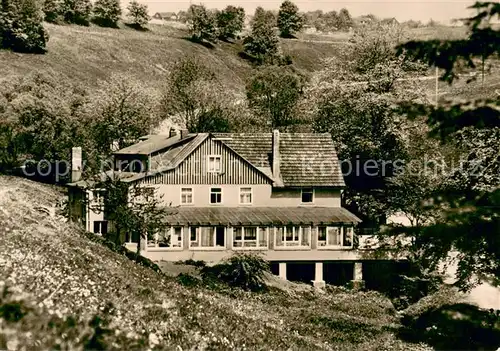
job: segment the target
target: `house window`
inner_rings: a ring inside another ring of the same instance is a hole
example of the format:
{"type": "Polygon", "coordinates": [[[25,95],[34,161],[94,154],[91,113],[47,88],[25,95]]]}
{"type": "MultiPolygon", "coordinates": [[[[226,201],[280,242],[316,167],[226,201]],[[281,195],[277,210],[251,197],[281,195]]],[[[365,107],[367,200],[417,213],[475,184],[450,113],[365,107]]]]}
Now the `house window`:
{"type": "Polygon", "coordinates": [[[241,187],[240,190],[240,204],[252,204],[252,188],[250,187],[241,187]]]}
{"type": "Polygon", "coordinates": [[[153,240],[149,241],[148,239],[148,247],[161,248],[182,248],[183,228],[181,227],[167,227],[164,231],[160,232],[155,235],[153,240]]]}
{"type": "Polygon", "coordinates": [[[105,191],[103,190],[94,190],[93,192],[94,202],[96,205],[103,206],[104,204],[105,191]]]}
{"type": "Polygon", "coordinates": [[[138,243],[139,241],[139,235],[136,231],[132,232],[134,233],[126,232],[126,235],[125,242],[130,244],[134,243],[138,243]]]}
{"type": "Polygon", "coordinates": [[[94,221],[94,226],[93,231],[95,234],[106,235],[108,231],[108,225],[107,221],[94,221]]]}
{"type": "Polygon", "coordinates": [[[234,236],[233,245],[234,248],[268,248],[268,228],[258,227],[235,227],[233,235],[234,236]]]}
{"type": "Polygon", "coordinates": [[[224,248],[226,240],[226,232],[225,227],[190,227],[190,248],[224,248]]]}
{"type": "Polygon", "coordinates": [[[220,188],[211,188],[210,197],[210,203],[213,204],[221,204],[222,202],[222,189],[220,188]]]}
{"type": "Polygon", "coordinates": [[[308,226],[287,226],[285,227],[277,227],[275,232],[276,246],[279,247],[310,247],[311,237],[311,228],[308,226]]]}
{"type": "Polygon", "coordinates": [[[221,160],[221,156],[209,156],[208,159],[208,172],[213,173],[220,173],[222,170],[221,160]]]}
{"type": "Polygon", "coordinates": [[[191,188],[181,188],[181,203],[182,205],[186,205],[193,204],[193,189],[191,188]]]}
{"type": "Polygon", "coordinates": [[[314,192],[313,188],[303,188],[301,192],[301,202],[304,203],[313,203],[314,199],[314,192]]]}
{"type": "Polygon", "coordinates": [[[352,227],[318,227],[318,247],[352,247],[353,243],[354,232],[352,227]]]}
{"type": "Polygon", "coordinates": [[[354,228],[352,227],[344,227],[343,230],[343,239],[342,246],[345,247],[351,247],[353,246],[354,236],[354,228]]]}

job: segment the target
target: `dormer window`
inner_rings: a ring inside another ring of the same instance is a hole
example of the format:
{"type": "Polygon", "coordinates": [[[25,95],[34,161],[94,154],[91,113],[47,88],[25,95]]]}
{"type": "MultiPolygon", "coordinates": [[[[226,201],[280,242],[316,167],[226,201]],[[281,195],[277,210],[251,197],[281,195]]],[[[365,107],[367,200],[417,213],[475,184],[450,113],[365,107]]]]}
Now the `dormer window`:
{"type": "Polygon", "coordinates": [[[301,197],[301,202],[305,204],[308,203],[313,203],[314,199],[314,192],[313,188],[302,188],[301,197]]]}
{"type": "Polygon", "coordinates": [[[222,167],[221,156],[219,155],[212,155],[208,157],[208,172],[211,173],[219,173],[222,171],[222,167]]]}

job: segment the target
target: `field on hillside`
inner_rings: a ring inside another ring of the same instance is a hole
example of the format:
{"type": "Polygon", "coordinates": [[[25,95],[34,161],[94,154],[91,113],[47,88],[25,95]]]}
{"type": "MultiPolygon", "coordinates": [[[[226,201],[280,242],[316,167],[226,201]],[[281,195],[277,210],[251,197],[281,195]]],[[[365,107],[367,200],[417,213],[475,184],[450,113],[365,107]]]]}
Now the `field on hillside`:
{"type": "MultiPolygon", "coordinates": [[[[167,73],[174,62],[185,55],[193,55],[213,69],[224,85],[234,92],[241,92],[245,85],[245,81],[251,74],[251,67],[248,62],[237,55],[242,49],[241,43],[221,43],[211,49],[187,40],[188,34],[185,30],[165,25],[150,25],[151,30],[146,32],[136,31],[126,27],[119,29],[102,28],[94,26],[88,27],[45,24],[50,36],[47,49],[48,53],[44,55],[33,55],[19,54],[0,50],[0,77],[23,75],[34,71],[41,72],[53,72],[63,77],[69,82],[80,84],[85,87],[94,88],[99,79],[105,79],[112,74],[119,74],[139,80],[154,87],[160,87],[164,82],[167,73]]],[[[298,67],[310,71],[317,69],[321,59],[337,54],[338,48],[334,46],[303,42],[284,44],[284,52],[293,56],[298,67]]]]}
{"type": "Polygon", "coordinates": [[[396,335],[399,325],[396,313],[389,300],[375,292],[350,292],[341,288],[329,293],[315,292],[312,287],[304,286],[300,289],[290,288],[267,294],[247,293],[235,290],[230,293],[219,293],[201,288],[189,288],[148,268],[142,267],[96,242],[92,234],[84,234],[75,226],[67,223],[53,211],[53,206],[62,196],[59,189],[12,177],[0,177],[0,253],[0,289],[4,291],[0,296],[0,349],[47,349],[57,347],[74,350],[105,345],[111,349],[144,349],[148,347],[169,350],[240,350],[248,349],[301,350],[429,350],[427,346],[403,342],[396,335]]]}
{"type": "MultiPolygon", "coordinates": [[[[153,88],[161,88],[172,64],[184,55],[193,55],[212,68],[226,88],[238,95],[242,94],[247,80],[252,75],[252,66],[238,55],[243,49],[241,43],[220,43],[211,49],[187,40],[188,34],[184,28],[167,24],[151,24],[149,32],[136,31],[125,26],[119,29],[102,28],[94,26],[88,27],[46,24],[50,37],[48,44],[48,53],[44,55],[29,55],[0,51],[0,77],[21,76],[34,72],[44,72],[48,74],[60,76],[62,80],[94,90],[100,80],[108,78],[113,74],[119,74],[126,78],[139,80],[153,88]]],[[[350,33],[319,34],[307,34],[301,33],[297,39],[280,39],[283,53],[291,56],[295,65],[300,69],[311,73],[323,67],[322,60],[337,55],[349,41],[350,33]]],[[[443,38],[459,38],[466,34],[463,27],[414,28],[408,32],[408,37],[416,39],[443,38]]],[[[496,72],[490,78],[496,82],[500,81],[500,76],[496,72]]],[[[448,86],[442,85],[443,92],[448,91],[448,86]]],[[[434,90],[430,87],[430,95],[434,90]]]]}

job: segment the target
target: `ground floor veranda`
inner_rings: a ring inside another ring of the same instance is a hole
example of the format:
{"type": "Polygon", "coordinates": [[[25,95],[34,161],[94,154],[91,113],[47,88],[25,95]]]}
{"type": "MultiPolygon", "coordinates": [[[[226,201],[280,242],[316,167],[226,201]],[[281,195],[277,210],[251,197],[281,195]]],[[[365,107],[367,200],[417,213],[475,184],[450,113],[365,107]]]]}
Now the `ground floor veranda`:
{"type": "MultiPolygon", "coordinates": [[[[352,269],[352,280],[362,281],[362,262],[357,262],[361,257],[356,230],[359,219],[344,208],[263,208],[181,208],[177,213],[169,216],[168,225],[146,241],[141,240],[141,253],[153,261],[174,261],[199,260],[214,264],[238,252],[250,252],[257,253],[277,267],[275,272],[285,280],[295,269],[290,264],[297,262],[308,262],[314,265],[314,276],[312,280],[314,284],[320,286],[326,284],[323,278],[324,262],[337,261],[355,262],[352,269]]],[[[126,235],[126,247],[136,251],[138,238],[126,235]]]]}

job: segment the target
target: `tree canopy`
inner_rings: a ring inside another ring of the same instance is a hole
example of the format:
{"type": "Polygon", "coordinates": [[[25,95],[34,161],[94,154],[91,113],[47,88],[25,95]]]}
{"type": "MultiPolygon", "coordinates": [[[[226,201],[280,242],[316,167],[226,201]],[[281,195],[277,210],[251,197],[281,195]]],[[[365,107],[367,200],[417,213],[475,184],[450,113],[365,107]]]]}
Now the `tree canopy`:
{"type": "Polygon", "coordinates": [[[43,26],[44,15],[36,0],[3,0],[0,4],[0,48],[7,49],[18,52],[25,53],[46,53],[46,44],[49,38],[47,33],[43,26]]]}
{"type": "Polygon", "coordinates": [[[291,0],[286,0],[281,4],[278,16],[277,23],[280,33],[282,37],[287,38],[292,37],[294,33],[298,32],[302,29],[304,22],[304,18],[299,12],[298,7],[291,0]]]}
{"type": "MultiPolygon", "coordinates": [[[[427,116],[427,122],[432,129],[433,135],[438,136],[443,143],[457,145],[465,155],[460,163],[453,168],[442,186],[430,199],[441,214],[441,219],[421,228],[412,228],[406,232],[417,237],[418,245],[413,248],[430,268],[436,269],[440,263],[449,261],[449,252],[456,252],[458,261],[457,283],[461,288],[466,289],[473,285],[478,277],[491,279],[498,285],[500,276],[500,213],[498,209],[500,204],[500,120],[499,99],[483,99],[458,103],[452,100],[437,107],[415,103],[403,106],[409,116],[427,116]]],[[[500,4],[491,2],[478,3],[472,6],[479,14],[466,20],[470,30],[468,38],[457,40],[440,40],[412,41],[398,46],[398,53],[405,56],[407,60],[419,60],[444,70],[441,79],[453,83],[457,77],[457,71],[464,66],[473,69],[480,65],[487,59],[498,59],[500,32],[489,24],[489,20],[500,17],[500,4]]]]}
{"type": "Polygon", "coordinates": [[[242,31],[244,23],[245,17],[245,10],[241,7],[237,7],[229,5],[224,9],[217,14],[217,23],[219,38],[225,40],[234,39],[238,33],[242,31]]]}
{"type": "Polygon", "coordinates": [[[135,27],[139,29],[143,29],[148,23],[150,19],[148,13],[148,9],[147,5],[138,3],[136,0],[132,0],[127,7],[128,12],[127,16],[129,19],[131,24],[135,27]]]}

